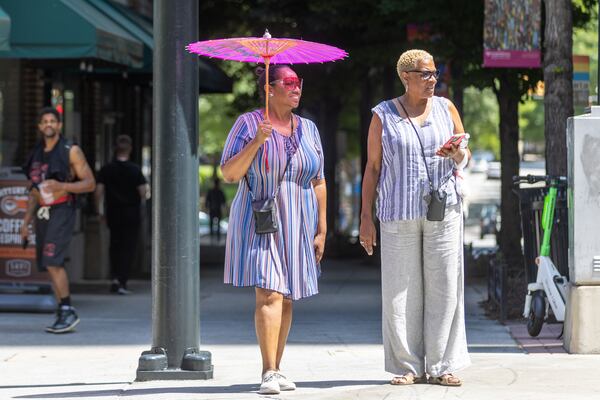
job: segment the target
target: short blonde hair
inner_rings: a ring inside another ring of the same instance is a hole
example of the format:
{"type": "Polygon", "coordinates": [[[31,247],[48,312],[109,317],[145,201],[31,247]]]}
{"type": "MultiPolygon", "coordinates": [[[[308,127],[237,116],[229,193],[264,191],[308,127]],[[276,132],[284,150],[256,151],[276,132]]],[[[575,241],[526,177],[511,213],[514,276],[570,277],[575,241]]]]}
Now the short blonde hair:
{"type": "Polygon", "coordinates": [[[401,73],[407,71],[415,69],[417,67],[417,63],[424,60],[431,59],[433,60],[433,56],[425,50],[416,49],[412,49],[406,51],[400,55],[397,64],[397,72],[404,86],[405,83],[402,79],[401,73]]]}

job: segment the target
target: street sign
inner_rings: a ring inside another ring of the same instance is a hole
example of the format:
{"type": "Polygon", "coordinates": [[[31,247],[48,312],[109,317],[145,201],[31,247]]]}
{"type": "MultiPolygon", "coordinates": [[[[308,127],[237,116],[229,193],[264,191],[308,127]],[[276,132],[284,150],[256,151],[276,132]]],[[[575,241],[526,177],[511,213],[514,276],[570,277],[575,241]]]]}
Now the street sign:
{"type": "Polygon", "coordinates": [[[487,68],[493,67],[498,68],[539,68],[541,64],[541,36],[540,32],[541,18],[541,0],[485,0],[484,7],[484,53],[483,66],[487,68]]]}
{"type": "MultiPolygon", "coordinates": [[[[590,60],[589,56],[583,55],[573,55],[573,103],[577,106],[589,106],[590,102],[589,89],[590,72],[589,65],[590,60]]],[[[543,81],[538,81],[535,88],[528,93],[536,100],[542,100],[544,96],[545,86],[543,81]]]]}
{"type": "Polygon", "coordinates": [[[573,99],[574,105],[589,106],[589,90],[590,72],[589,66],[590,60],[589,56],[583,55],[573,55],[573,99]]]}

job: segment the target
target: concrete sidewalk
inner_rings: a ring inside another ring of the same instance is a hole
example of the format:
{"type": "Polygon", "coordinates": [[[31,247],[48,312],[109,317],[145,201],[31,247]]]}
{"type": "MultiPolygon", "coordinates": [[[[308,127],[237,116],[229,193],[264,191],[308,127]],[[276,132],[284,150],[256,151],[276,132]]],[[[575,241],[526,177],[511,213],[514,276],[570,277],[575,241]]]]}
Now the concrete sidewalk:
{"type": "Polygon", "coordinates": [[[600,399],[600,356],[579,356],[564,354],[527,354],[513,340],[507,327],[486,318],[477,303],[486,297],[484,284],[471,282],[467,287],[467,333],[473,364],[459,375],[466,381],[463,387],[451,388],[429,385],[389,386],[390,375],[383,371],[383,352],[381,344],[380,287],[379,269],[354,261],[327,260],[320,284],[320,295],[295,303],[294,322],[284,358],[283,371],[298,384],[298,390],[275,396],[256,395],[260,372],[260,358],[253,327],[253,289],[237,289],[221,284],[221,268],[206,268],[202,270],[201,317],[202,349],[212,352],[216,378],[209,381],[162,381],[133,383],[138,356],[151,345],[151,307],[149,282],[133,284],[134,295],[82,294],[72,296],[82,319],[76,334],[52,335],[43,332],[43,327],[51,321],[52,315],[7,313],[0,315],[0,399],[115,399],[121,397],[136,399],[253,399],[260,397],[278,399],[528,399],[543,396],[545,400],[570,398],[583,399],[600,399]]]}

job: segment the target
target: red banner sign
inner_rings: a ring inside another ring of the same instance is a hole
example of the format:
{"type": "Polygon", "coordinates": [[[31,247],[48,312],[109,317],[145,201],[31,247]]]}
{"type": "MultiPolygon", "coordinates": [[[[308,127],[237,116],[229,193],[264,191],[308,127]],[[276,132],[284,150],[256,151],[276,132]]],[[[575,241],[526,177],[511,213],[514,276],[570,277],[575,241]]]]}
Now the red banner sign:
{"type": "Polygon", "coordinates": [[[35,234],[30,232],[28,248],[23,249],[20,231],[27,207],[28,197],[28,180],[0,180],[0,283],[12,283],[16,282],[31,283],[49,283],[47,272],[41,273],[37,271],[35,249],[35,234]]]}

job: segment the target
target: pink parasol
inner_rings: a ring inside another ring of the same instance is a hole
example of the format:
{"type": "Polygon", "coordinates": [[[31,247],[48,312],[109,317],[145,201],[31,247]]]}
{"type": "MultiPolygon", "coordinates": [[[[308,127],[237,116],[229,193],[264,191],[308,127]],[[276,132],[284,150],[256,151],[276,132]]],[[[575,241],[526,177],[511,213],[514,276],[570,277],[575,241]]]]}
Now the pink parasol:
{"type": "MultiPolygon", "coordinates": [[[[278,64],[320,63],[338,60],[344,58],[348,55],[344,50],[329,45],[296,39],[284,38],[272,38],[267,29],[261,38],[255,37],[220,39],[191,43],[186,47],[189,52],[209,57],[242,62],[252,62],[257,63],[262,62],[268,67],[269,63],[278,64]]],[[[268,69],[267,67],[266,86],[266,113],[268,118],[268,69]]]]}
{"type": "MultiPolygon", "coordinates": [[[[267,29],[263,37],[231,38],[202,41],[189,44],[186,48],[189,52],[209,57],[244,62],[264,63],[266,67],[265,102],[265,112],[267,119],[269,116],[269,71],[268,67],[270,63],[277,64],[320,63],[343,59],[349,55],[343,50],[329,45],[296,39],[284,38],[272,38],[267,29]]],[[[266,162],[268,171],[268,159],[266,162]]]]}

